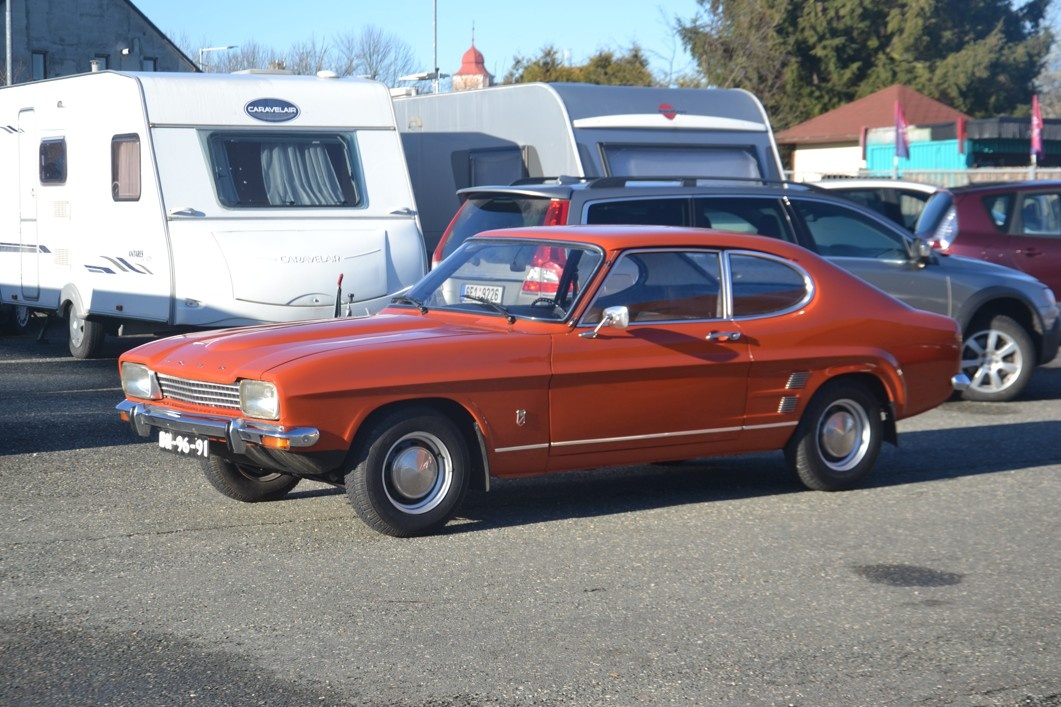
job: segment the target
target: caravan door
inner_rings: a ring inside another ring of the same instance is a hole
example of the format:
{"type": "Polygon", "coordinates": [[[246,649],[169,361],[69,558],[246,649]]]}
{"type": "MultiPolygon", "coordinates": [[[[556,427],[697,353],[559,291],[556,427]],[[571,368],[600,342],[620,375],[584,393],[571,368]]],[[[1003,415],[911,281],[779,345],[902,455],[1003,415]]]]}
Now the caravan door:
{"type": "Polygon", "coordinates": [[[23,300],[32,302],[38,300],[40,296],[38,264],[37,196],[39,183],[38,164],[38,145],[35,113],[33,109],[19,111],[18,122],[19,134],[18,139],[19,161],[18,181],[19,199],[19,254],[21,286],[20,296],[23,300]]]}

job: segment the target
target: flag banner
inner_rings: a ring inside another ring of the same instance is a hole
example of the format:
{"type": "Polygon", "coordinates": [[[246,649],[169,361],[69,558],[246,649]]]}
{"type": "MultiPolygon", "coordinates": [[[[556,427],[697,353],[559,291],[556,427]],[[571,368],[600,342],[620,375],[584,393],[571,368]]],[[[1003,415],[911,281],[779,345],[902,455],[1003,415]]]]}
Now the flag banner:
{"type": "Polygon", "coordinates": [[[1042,136],[1043,128],[1043,120],[1039,102],[1038,95],[1034,93],[1032,101],[1031,134],[1031,154],[1034,164],[1043,158],[1044,153],[1042,136]]]}
{"type": "Polygon", "coordinates": [[[907,138],[907,123],[900,103],[897,99],[895,102],[895,156],[901,158],[909,158],[909,146],[907,138]]]}

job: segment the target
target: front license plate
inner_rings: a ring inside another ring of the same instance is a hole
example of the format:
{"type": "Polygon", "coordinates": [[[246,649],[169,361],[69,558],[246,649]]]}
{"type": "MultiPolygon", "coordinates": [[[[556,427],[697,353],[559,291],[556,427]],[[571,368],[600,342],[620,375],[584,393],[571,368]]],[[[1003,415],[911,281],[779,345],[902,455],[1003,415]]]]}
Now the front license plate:
{"type": "Polygon", "coordinates": [[[161,429],[159,435],[159,448],[168,451],[183,455],[205,458],[209,457],[209,440],[205,438],[175,434],[161,429]]]}
{"type": "Polygon", "coordinates": [[[461,295],[466,296],[482,298],[494,303],[500,304],[502,301],[504,288],[499,286],[495,286],[471,284],[463,284],[461,290],[461,295]]]}

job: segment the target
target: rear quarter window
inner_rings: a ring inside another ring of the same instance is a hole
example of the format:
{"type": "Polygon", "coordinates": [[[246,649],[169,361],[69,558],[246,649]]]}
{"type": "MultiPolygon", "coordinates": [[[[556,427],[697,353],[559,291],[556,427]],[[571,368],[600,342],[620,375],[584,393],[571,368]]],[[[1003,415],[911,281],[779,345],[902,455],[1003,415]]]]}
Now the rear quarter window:
{"type": "Polygon", "coordinates": [[[811,299],[812,291],[809,276],[792,264],[780,260],[752,254],[735,253],[729,255],[732,293],[732,315],[737,318],[780,314],[799,308],[811,299]]]}

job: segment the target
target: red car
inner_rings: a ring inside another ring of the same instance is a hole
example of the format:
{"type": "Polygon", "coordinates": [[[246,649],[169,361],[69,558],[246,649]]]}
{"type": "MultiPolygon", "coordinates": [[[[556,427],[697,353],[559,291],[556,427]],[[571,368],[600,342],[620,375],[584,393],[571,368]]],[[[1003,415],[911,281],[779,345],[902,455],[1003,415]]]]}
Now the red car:
{"type": "Polygon", "coordinates": [[[931,197],[918,221],[915,232],[939,251],[989,261],[1023,271],[1044,283],[1056,293],[1061,293],[1061,181],[1031,181],[971,185],[940,190],[931,197]]]}
{"type": "Polygon", "coordinates": [[[803,248],[774,239],[684,228],[608,227],[514,229],[480,233],[378,315],[183,335],[147,343],[122,355],[119,364],[125,399],[118,407],[122,417],[166,452],[200,460],[208,480],[226,496],[249,502],[280,499],[305,478],[341,485],[360,518],[380,532],[402,537],[437,531],[456,514],[467,489],[489,489],[491,478],[779,449],[809,488],[831,490],[854,487],[872,470],[882,441],[896,442],[896,421],[937,406],[968,381],[959,372],[960,333],[954,319],[910,308],[803,248]]]}

